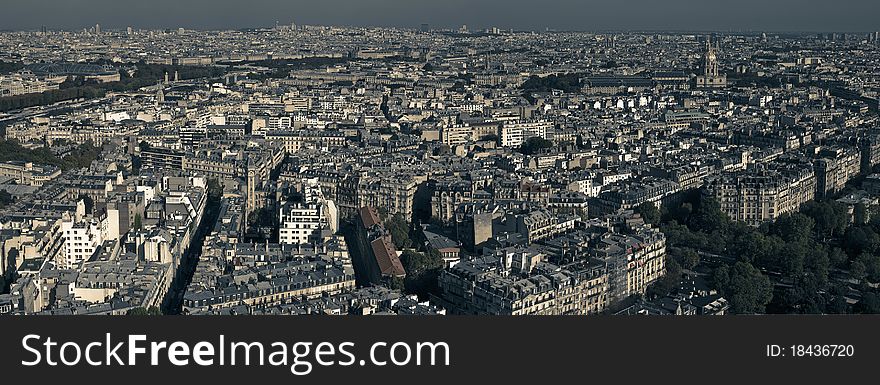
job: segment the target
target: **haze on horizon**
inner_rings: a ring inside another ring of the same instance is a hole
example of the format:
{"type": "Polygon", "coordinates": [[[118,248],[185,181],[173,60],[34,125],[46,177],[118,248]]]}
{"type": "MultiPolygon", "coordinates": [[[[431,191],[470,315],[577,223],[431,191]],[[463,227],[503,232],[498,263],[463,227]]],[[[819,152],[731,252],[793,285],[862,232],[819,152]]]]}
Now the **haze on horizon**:
{"type": "Polygon", "coordinates": [[[235,29],[272,26],[277,22],[281,24],[337,25],[344,26],[392,26],[414,28],[425,22],[432,28],[455,28],[466,24],[473,30],[489,27],[524,30],[662,30],[692,31],[843,32],[868,32],[880,30],[880,2],[863,0],[741,0],[734,2],[715,0],[631,0],[624,1],[564,0],[323,0],[316,1],[282,0],[38,0],[16,1],[0,7],[0,30],[37,30],[44,26],[49,29],[79,30],[100,23],[103,29],[145,28],[235,29]]]}

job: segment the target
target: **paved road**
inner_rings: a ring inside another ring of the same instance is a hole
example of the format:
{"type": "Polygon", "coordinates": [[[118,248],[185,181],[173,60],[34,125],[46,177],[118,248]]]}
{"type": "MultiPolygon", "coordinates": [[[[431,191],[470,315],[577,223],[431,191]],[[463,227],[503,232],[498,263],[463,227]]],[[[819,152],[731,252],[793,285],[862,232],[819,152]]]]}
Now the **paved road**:
{"type": "Polygon", "coordinates": [[[183,298],[187,287],[191,282],[199,259],[202,253],[202,248],[205,238],[213,229],[218,219],[220,202],[209,198],[205,210],[204,214],[188,250],[183,256],[170,289],[165,298],[162,310],[163,314],[174,315],[182,313],[183,298]]]}

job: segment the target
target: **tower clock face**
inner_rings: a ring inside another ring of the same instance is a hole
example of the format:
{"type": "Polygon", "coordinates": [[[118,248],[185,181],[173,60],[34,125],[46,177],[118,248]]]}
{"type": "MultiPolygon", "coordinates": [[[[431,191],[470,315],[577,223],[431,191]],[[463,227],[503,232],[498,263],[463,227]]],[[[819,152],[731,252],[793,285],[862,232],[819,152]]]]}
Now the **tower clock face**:
{"type": "Polygon", "coordinates": [[[707,55],[707,59],[710,61],[714,61],[716,60],[716,56],[715,53],[710,53],[707,55]]]}

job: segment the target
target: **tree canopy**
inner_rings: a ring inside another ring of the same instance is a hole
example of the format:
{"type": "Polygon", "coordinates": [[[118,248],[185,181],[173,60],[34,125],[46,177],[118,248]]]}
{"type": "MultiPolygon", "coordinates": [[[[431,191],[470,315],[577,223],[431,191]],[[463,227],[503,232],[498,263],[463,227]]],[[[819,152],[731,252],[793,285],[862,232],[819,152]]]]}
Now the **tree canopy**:
{"type": "Polygon", "coordinates": [[[531,137],[526,140],[520,147],[520,152],[526,155],[530,155],[535,154],[539,152],[544,149],[551,148],[554,146],[554,142],[538,137],[531,137]]]}
{"type": "Polygon", "coordinates": [[[419,252],[411,250],[405,250],[401,256],[401,262],[407,274],[403,281],[403,288],[405,292],[418,295],[422,299],[427,299],[429,294],[438,292],[438,277],[444,265],[442,258],[437,250],[429,248],[426,252],[419,252]]]}
{"type": "Polygon", "coordinates": [[[730,301],[732,311],[739,314],[758,313],[763,313],[766,306],[772,298],[772,285],[768,277],[764,275],[756,268],[749,263],[740,261],[731,267],[723,266],[715,271],[714,282],[716,286],[730,301]]]}
{"type": "Polygon", "coordinates": [[[645,222],[650,224],[655,225],[659,224],[661,214],[659,210],[655,204],[651,202],[645,202],[636,207],[636,212],[643,218],[645,222]]]}
{"type": "Polygon", "coordinates": [[[401,214],[394,214],[387,219],[384,224],[385,228],[391,233],[392,241],[397,249],[402,249],[412,247],[412,241],[409,235],[409,224],[401,214]]]}
{"type": "Polygon", "coordinates": [[[533,75],[522,84],[520,88],[526,91],[533,92],[549,92],[554,89],[569,93],[581,91],[581,80],[582,74],[578,73],[571,73],[569,74],[555,75],[550,75],[542,77],[533,75]]]}
{"type": "MultiPolygon", "coordinates": [[[[773,222],[755,227],[732,221],[722,212],[712,197],[700,194],[685,194],[684,202],[661,209],[660,229],[667,236],[667,252],[676,265],[686,269],[693,269],[702,260],[701,253],[716,254],[724,259],[701,266],[703,272],[707,272],[715,286],[731,301],[734,312],[813,313],[847,312],[851,310],[846,298],[852,291],[847,280],[832,280],[832,270],[847,271],[857,285],[856,290],[865,293],[876,293],[876,289],[864,284],[880,281],[880,219],[872,217],[865,223],[851,223],[848,211],[844,205],[833,201],[810,202],[802,207],[801,211],[784,215],[773,222]]],[[[639,207],[637,212],[648,209],[639,207]]],[[[862,310],[871,308],[863,305],[862,310]]]]}
{"type": "Polygon", "coordinates": [[[93,161],[99,157],[101,149],[89,142],[75,148],[62,157],[57,156],[47,147],[41,147],[34,149],[30,149],[23,147],[18,143],[14,141],[0,140],[0,161],[17,161],[32,162],[38,164],[58,166],[63,170],[74,169],[88,167],[93,161]]]}

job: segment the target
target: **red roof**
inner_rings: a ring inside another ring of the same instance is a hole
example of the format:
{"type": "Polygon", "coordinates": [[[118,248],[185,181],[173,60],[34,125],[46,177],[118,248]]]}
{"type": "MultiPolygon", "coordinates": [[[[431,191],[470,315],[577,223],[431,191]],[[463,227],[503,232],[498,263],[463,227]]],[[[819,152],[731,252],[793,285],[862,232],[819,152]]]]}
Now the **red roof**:
{"type": "Polygon", "coordinates": [[[366,230],[377,224],[381,224],[378,214],[375,208],[369,207],[361,207],[359,210],[362,224],[366,230]]]}
{"type": "Polygon", "coordinates": [[[406,272],[398,256],[395,248],[391,241],[390,237],[386,235],[376,239],[371,242],[371,246],[378,265],[383,275],[390,276],[401,277],[406,275],[406,272]]]}

